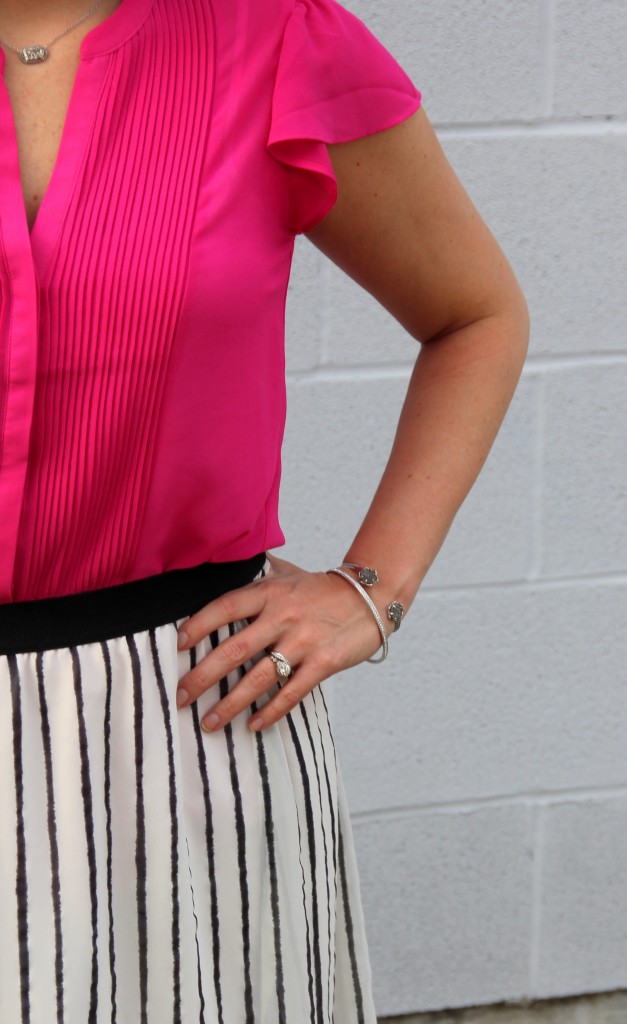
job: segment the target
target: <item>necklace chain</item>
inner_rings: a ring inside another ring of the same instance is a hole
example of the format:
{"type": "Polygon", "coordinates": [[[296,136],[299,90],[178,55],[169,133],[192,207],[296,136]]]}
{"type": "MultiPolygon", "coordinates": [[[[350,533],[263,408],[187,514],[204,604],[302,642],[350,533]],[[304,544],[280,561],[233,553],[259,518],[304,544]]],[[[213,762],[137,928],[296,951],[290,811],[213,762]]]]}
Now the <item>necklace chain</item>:
{"type": "Polygon", "coordinates": [[[53,44],[71,31],[95,12],[98,7],[105,1],[103,0],[96,0],[96,3],[91,6],[88,11],[75,21],[71,25],[48,42],[44,44],[39,44],[27,46],[20,48],[16,47],[5,40],[0,38],[0,43],[18,54],[23,63],[29,64],[34,63],[40,63],[48,58],[48,48],[53,44]]]}

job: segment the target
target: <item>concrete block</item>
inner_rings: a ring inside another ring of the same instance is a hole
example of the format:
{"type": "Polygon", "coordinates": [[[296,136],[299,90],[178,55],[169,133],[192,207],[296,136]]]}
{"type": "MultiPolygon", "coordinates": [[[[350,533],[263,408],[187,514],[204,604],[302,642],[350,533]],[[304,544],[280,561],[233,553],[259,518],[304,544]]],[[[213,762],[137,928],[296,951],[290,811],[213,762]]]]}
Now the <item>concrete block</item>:
{"type": "Polygon", "coordinates": [[[360,17],[403,66],[422,93],[426,111],[436,123],[484,122],[535,118],[544,110],[542,0],[528,0],[523,5],[512,0],[490,3],[486,0],[441,0],[436,4],[423,0],[394,0],[385,4],[372,0],[347,0],[344,5],[360,17]]]}
{"type": "Polygon", "coordinates": [[[504,249],[517,274],[530,306],[532,332],[531,355],[615,351],[627,351],[627,304],[624,299],[627,270],[627,134],[551,135],[515,135],[484,138],[443,138],[444,147],[461,180],[504,249]]]}
{"type": "Polygon", "coordinates": [[[627,365],[623,364],[577,367],[552,372],[545,377],[546,416],[542,481],[542,575],[563,576],[583,573],[622,572],[627,571],[627,422],[625,415],[627,388],[627,365]]]}
{"type": "Polygon", "coordinates": [[[373,974],[373,990],[378,1013],[405,1013],[416,1007],[427,1009],[459,1006],[502,998],[521,998],[527,986],[531,915],[532,860],[529,845],[529,808],[518,806],[484,808],[464,813],[428,812],[396,818],[387,817],[354,824],[354,833],[373,974]]]}
{"type": "Polygon", "coordinates": [[[316,366],[320,360],[320,339],[322,310],[321,293],[322,264],[325,259],[317,249],[304,237],[298,236],[296,241],[286,304],[286,372],[303,372],[316,366]]]}
{"type": "Polygon", "coordinates": [[[410,373],[404,377],[390,380],[291,380],[288,385],[288,412],[282,459],[283,467],[280,509],[281,522],[289,542],[282,550],[284,555],[313,570],[338,563],[364,516],[388,455],[410,373]]]}
{"type": "MultiPolygon", "coordinates": [[[[627,987],[627,795],[550,804],[544,811],[543,847],[541,851],[542,881],[540,931],[536,988],[539,996],[627,987]]],[[[627,767],[627,753],[623,750],[623,761],[627,767]]]]}
{"type": "MultiPolygon", "coordinates": [[[[403,377],[383,379],[291,381],[288,390],[288,418],[283,454],[283,479],[279,514],[288,542],[282,550],[285,557],[312,569],[334,565],[342,558],[367,511],[386,463],[410,374],[403,377]]],[[[446,584],[521,579],[528,569],[531,553],[535,403],[532,383],[523,380],[492,451],[472,492],[464,503],[424,587],[446,584]]]]}
{"type": "Polygon", "coordinates": [[[330,366],[368,365],[372,366],[403,363],[412,364],[418,354],[419,344],[372,296],[334,265],[330,264],[326,271],[324,364],[330,366]]]}
{"type": "Polygon", "coordinates": [[[478,591],[420,594],[412,606],[400,631],[390,641],[390,656],[381,666],[363,663],[327,681],[327,692],[333,693],[332,721],[351,811],[358,814],[480,799],[522,799],[538,794],[610,786],[627,786],[627,585],[610,584],[503,587],[478,591]]]}
{"type": "Polygon", "coordinates": [[[582,3],[578,0],[556,0],[553,61],[553,113],[559,116],[602,116],[627,114],[627,77],[625,73],[625,52],[627,48],[627,6],[623,0],[597,0],[594,4],[582,3]]]}

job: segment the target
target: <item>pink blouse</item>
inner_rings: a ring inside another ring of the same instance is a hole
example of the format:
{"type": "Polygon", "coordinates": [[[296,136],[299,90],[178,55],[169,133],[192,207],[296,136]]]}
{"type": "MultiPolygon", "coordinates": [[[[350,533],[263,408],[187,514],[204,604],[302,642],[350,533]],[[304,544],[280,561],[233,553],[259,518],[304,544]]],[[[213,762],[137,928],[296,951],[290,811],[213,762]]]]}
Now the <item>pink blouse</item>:
{"type": "MultiPolygon", "coordinates": [[[[421,96],[400,67],[360,21],[331,0],[124,0],[114,13],[85,37],[56,164],[32,232],[28,230],[20,179],[14,121],[3,76],[0,83],[0,602],[29,600],[108,586],[203,562],[241,559],[285,543],[277,512],[285,410],[284,307],[295,234],[312,228],[336,200],[336,184],[325,144],[350,140],[389,127],[416,111],[421,96]]],[[[0,50],[0,69],[18,55],[0,50]]]]}

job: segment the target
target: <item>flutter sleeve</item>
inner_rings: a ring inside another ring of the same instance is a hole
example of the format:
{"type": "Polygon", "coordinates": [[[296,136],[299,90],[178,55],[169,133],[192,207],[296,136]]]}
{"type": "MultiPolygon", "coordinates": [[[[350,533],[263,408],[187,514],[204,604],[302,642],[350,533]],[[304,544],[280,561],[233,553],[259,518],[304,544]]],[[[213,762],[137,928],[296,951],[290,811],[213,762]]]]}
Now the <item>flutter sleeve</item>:
{"type": "Polygon", "coordinates": [[[421,95],[399,64],[361,21],[334,0],[297,0],[285,28],[274,87],[271,127],[268,140],[268,152],[288,170],[288,186],[290,190],[290,228],[296,233],[308,231],[325,216],[337,200],[337,186],[326,144],[346,142],[389,128],[407,118],[420,106],[421,95]]]}

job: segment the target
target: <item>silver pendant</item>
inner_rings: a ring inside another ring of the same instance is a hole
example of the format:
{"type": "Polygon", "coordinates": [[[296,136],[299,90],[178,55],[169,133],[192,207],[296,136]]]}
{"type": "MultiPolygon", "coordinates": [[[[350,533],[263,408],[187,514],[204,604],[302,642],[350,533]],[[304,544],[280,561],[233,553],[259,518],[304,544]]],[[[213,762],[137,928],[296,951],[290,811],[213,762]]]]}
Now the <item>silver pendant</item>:
{"type": "Polygon", "coordinates": [[[40,63],[44,61],[48,58],[48,51],[45,46],[37,44],[37,45],[26,46],[19,51],[19,56],[21,61],[26,64],[40,63]]]}

